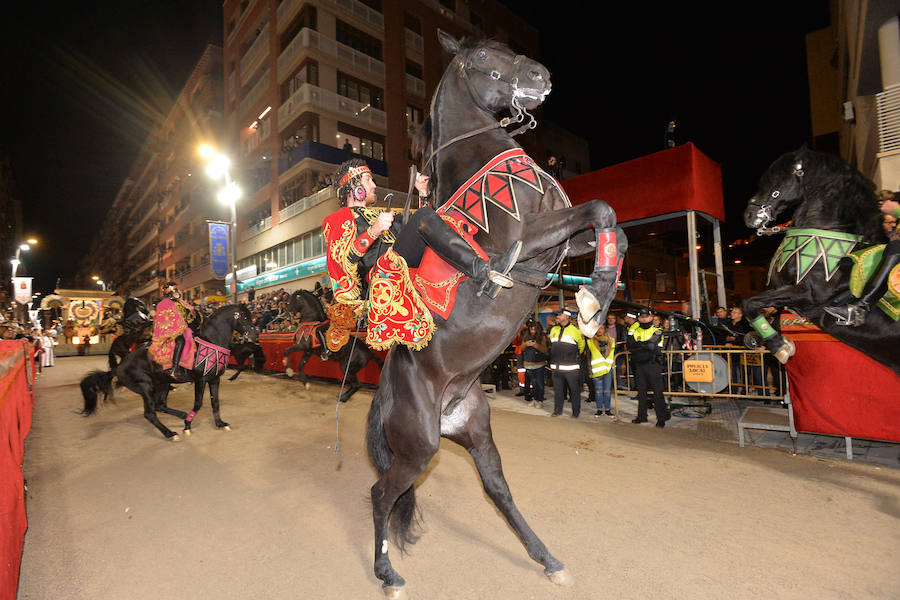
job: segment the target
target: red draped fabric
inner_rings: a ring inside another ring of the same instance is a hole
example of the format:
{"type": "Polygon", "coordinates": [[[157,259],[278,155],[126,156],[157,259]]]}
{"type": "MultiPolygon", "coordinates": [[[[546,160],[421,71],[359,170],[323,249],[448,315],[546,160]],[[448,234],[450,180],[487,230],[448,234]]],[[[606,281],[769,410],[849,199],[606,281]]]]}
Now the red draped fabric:
{"type": "MultiPolygon", "coordinates": [[[[293,344],[292,339],[294,333],[260,333],[259,342],[266,356],[265,369],[282,372],[286,369],[282,363],[284,351],[293,344]]],[[[321,361],[318,356],[312,356],[306,364],[305,371],[308,376],[327,378],[340,382],[344,375],[336,361],[321,361]]],[[[380,377],[380,368],[371,360],[358,374],[359,380],[363,383],[377,385],[380,377]]],[[[290,367],[297,372],[302,353],[298,352],[291,355],[290,367]]],[[[382,360],[386,357],[387,351],[372,351],[382,360]]],[[[364,339],[358,339],[357,346],[365,345],[364,339]]]]}
{"type": "Polygon", "coordinates": [[[802,432],[817,433],[900,442],[900,378],[893,371],[793,315],[784,315],[782,319],[783,333],[796,344],[796,354],[786,364],[796,429],[802,432]]]}
{"type": "Polygon", "coordinates": [[[24,537],[27,525],[22,467],[24,456],[24,441],[31,427],[33,403],[33,393],[28,387],[34,383],[34,357],[32,344],[24,340],[2,340],[0,344],[0,598],[15,598],[24,537]]]}
{"type": "Polygon", "coordinates": [[[615,209],[619,223],[660,215],[690,210],[699,211],[723,221],[725,217],[723,199],[721,166],[702,153],[691,142],[566,180],[561,183],[574,206],[595,199],[603,199],[615,209]]]}

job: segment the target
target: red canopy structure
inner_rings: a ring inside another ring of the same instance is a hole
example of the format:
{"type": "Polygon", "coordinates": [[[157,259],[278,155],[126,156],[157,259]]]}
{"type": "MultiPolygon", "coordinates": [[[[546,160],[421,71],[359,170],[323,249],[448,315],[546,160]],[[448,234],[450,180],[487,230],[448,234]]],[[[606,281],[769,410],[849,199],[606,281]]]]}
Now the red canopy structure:
{"type": "Polygon", "coordinates": [[[721,244],[720,223],[725,217],[722,186],[721,167],[689,142],[678,146],[566,180],[562,184],[574,206],[596,198],[606,201],[615,209],[620,226],[627,227],[667,219],[686,217],[686,224],[691,275],[691,302],[694,315],[699,315],[699,289],[697,259],[695,244],[696,232],[696,215],[700,214],[713,224],[714,248],[719,305],[726,305],[721,244]]]}

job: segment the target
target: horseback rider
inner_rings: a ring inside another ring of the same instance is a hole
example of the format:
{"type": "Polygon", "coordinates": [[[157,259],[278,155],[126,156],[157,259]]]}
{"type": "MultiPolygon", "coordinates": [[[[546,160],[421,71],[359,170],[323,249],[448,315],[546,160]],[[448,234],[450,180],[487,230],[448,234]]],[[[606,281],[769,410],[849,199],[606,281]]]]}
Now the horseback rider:
{"type": "MultiPolygon", "coordinates": [[[[900,226],[895,223],[893,232],[888,233],[889,240],[883,251],[881,262],[864,288],[860,297],[848,302],[853,296],[848,292],[843,292],[831,298],[826,304],[824,311],[836,318],[838,325],[860,326],[864,323],[867,313],[879,300],[886,293],[892,273],[896,271],[900,272],[900,226]]],[[[881,193],[880,211],[885,215],[900,219],[900,204],[895,200],[896,196],[893,192],[885,191],[881,193]]]]}
{"type": "Polygon", "coordinates": [[[176,378],[184,375],[188,371],[179,365],[185,347],[193,349],[193,332],[189,324],[200,316],[191,305],[181,300],[181,293],[174,281],[167,281],[163,287],[163,299],[157,304],[152,342],[149,349],[150,356],[163,367],[164,373],[176,378]]]}
{"type": "MultiPolygon", "coordinates": [[[[431,208],[424,206],[416,211],[405,226],[394,219],[394,215],[391,211],[380,212],[369,207],[376,202],[376,184],[366,163],[360,159],[352,159],[341,164],[333,176],[341,208],[327,217],[323,225],[327,241],[327,259],[337,302],[360,305],[368,296],[368,275],[378,258],[392,248],[404,260],[409,268],[418,267],[427,246],[448,263],[470,278],[493,299],[502,287],[511,288],[514,282],[507,276],[517,259],[522,246],[521,241],[517,241],[503,254],[488,261],[479,257],[468,243],[461,237],[431,208]]],[[[415,186],[421,197],[427,197],[429,177],[417,173],[415,186]]]]}

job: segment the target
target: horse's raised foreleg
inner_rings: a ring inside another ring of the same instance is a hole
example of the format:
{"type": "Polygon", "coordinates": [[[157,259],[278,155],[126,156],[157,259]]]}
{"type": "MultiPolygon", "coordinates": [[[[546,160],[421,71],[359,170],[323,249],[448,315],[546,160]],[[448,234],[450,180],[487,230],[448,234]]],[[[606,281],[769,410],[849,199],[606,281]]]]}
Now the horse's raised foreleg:
{"type": "Polygon", "coordinates": [[[627,249],[627,240],[621,229],[616,229],[616,215],[612,208],[602,200],[594,200],[575,207],[526,215],[523,234],[524,244],[520,258],[521,262],[567,243],[570,255],[582,254],[591,248],[595,250],[596,258],[591,275],[591,283],[580,290],[576,296],[579,312],[578,324],[583,333],[592,336],[605,317],[610,303],[615,296],[618,264],[627,249]],[[588,245],[589,236],[585,235],[584,229],[593,227],[592,244],[588,245]]]}
{"type": "Polygon", "coordinates": [[[243,355],[239,358],[240,359],[236,358],[236,371],[227,381],[234,381],[242,372],[245,368],[245,361],[249,357],[244,357],[243,355]]]}
{"type": "Polygon", "coordinates": [[[348,402],[352,395],[361,388],[358,378],[358,373],[365,365],[368,361],[363,362],[363,357],[358,344],[354,347],[350,341],[347,346],[352,350],[340,362],[340,367],[345,376],[344,390],[339,397],[339,402],[348,402]]]}
{"type": "Polygon", "coordinates": [[[168,407],[167,401],[170,385],[166,382],[157,382],[156,403],[156,410],[183,419],[188,415],[183,411],[182,411],[168,407]]]}
{"type": "Polygon", "coordinates": [[[212,410],[216,427],[227,431],[231,430],[230,425],[222,420],[220,416],[219,395],[219,378],[214,379],[209,381],[209,385],[212,410]]]}
{"type": "Polygon", "coordinates": [[[501,458],[493,440],[490,424],[490,408],[479,384],[470,387],[464,399],[455,406],[451,414],[441,416],[441,434],[465,448],[472,456],[481,478],[485,491],[506,519],[525,547],[530,557],[544,566],[544,572],[552,582],[569,587],[575,582],[562,563],[552,555],[530,527],[515,505],[502,469],[501,458]]]}
{"type": "Polygon", "coordinates": [[[761,337],[767,349],[783,364],[795,353],[795,346],[789,339],[785,338],[772,327],[761,313],[762,308],[773,307],[779,310],[786,307],[791,307],[798,311],[802,307],[810,306],[813,302],[812,292],[810,288],[793,285],[788,285],[766,291],[745,300],[742,306],[745,317],[761,337]]]}

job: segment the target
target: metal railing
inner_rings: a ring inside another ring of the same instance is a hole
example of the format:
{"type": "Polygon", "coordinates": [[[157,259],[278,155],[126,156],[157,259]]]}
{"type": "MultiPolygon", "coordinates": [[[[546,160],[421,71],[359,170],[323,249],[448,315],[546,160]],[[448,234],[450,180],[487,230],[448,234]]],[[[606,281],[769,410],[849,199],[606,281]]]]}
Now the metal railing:
{"type": "Polygon", "coordinates": [[[406,47],[411,48],[420,53],[424,53],[424,42],[422,36],[407,28],[404,29],[406,47]]]}
{"type": "Polygon", "coordinates": [[[423,97],[425,96],[425,82],[422,80],[409,74],[405,75],[407,91],[418,96],[423,97]]]}
{"type": "MultiPolygon", "coordinates": [[[[739,349],[712,346],[697,350],[663,350],[664,361],[662,367],[665,384],[664,391],[666,395],[701,398],[724,398],[781,401],[787,392],[785,367],[765,349],[739,349]],[[705,374],[712,377],[710,381],[695,381],[705,374]]],[[[616,353],[616,391],[621,392],[636,392],[630,352],[616,353]]]]}
{"type": "Polygon", "coordinates": [[[246,96],[242,100],[240,104],[240,114],[243,115],[248,109],[252,107],[255,103],[269,87],[269,71],[267,68],[262,74],[257,82],[246,96]]]}
{"type": "Polygon", "coordinates": [[[323,35],[314,30],[307,28],[302,28],[279,56],[277,62],[277,71],[278,81],[282,82],[291,72],[303,57],[302,50],[307,49],[313,49],[329,57],[351,64],[362,73],[373,77],[382,82],[385,76],[385,66],[383,62],[323,35]]]}
{"type": "Polygon", "coordinates": [[[288,219],[309,209],[335,196],[334,190],[329,186],[299,200],[279,211],[279,223],[282,223],[288,219]]]}
{"type": "Polygon", "coordinates": [[[279,132],[292,123],[294,117],[300,114],[303,106],[307,104],[317,108],[326,110],[355,122],[365,125],[373,126],[380,131],[386,131],[386,112],[379,110],[350,99],[320,87],[307,83],[301,86],[278,110],[279,132]]]}
{"type": "Polygon", "coordinates": [[[272,228],[272,217],[270,216],[265,218],[262,222],[248,228],[241,232],[241,241],[245,241],[254,237],[272,228]]]}
{"type": "Polygon", "coordinates": [[[324,0],[324,3],[347,14],[351,15],[382,32],[384,31],[384,18],[382,14],[355,0],[324,0]]]}

